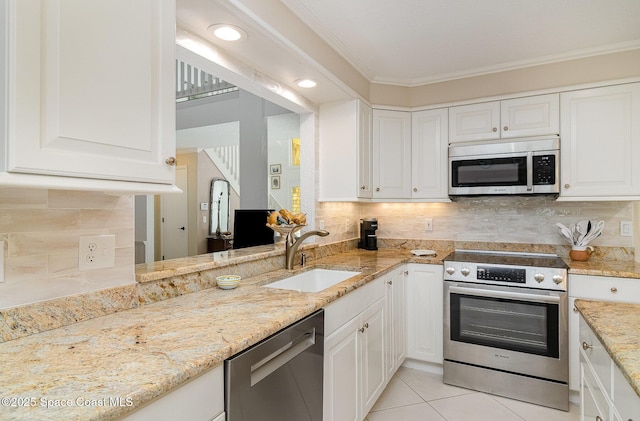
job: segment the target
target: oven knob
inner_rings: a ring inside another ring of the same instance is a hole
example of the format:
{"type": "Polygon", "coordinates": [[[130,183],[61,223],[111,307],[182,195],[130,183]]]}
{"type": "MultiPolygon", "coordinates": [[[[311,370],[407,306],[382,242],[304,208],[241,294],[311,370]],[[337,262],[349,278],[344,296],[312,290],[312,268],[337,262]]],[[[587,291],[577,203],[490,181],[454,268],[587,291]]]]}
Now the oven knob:
{"type": "Polygon", "coordinates": [[[460,271],[462,275],[466,277],[467,276],[470,274],[470,270],[467,268],[462,268],[461,271],[460,271]]]}
{"type": "Polygon", "coordinates": [[[453,275],[455,272],[455,268],[453,267],[448,267],[444,270],[448,273],[446,274],[453,275]]]}
{"type": "Polygon", "coordinates": [[[564,278],[564,276],[559,274],[555,274],[557,275],[553,275],[552,279],[555,284],[560,284],[563,282],[564,278]]]}
{"type": "Polygon", "coordinates": [[[544,282],[544,274],[540,273],[535,273],[534,276],[535,281],[538,281],[536,282],[541,283],[543,280],[544,282]]]}

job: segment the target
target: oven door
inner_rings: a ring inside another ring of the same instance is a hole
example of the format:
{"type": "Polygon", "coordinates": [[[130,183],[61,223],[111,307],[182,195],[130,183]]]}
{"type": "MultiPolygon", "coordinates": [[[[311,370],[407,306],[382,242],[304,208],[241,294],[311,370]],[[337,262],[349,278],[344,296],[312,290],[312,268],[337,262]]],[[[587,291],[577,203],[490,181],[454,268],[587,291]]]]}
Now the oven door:
{"type": "Polygon", "coordinates": [[[445,281],[444,296],[444,358],[447,360],[564,382],[568,382],[568,325],[567,306],[568,300],[566,292],[477,284],[462,282],[445,281]]]}

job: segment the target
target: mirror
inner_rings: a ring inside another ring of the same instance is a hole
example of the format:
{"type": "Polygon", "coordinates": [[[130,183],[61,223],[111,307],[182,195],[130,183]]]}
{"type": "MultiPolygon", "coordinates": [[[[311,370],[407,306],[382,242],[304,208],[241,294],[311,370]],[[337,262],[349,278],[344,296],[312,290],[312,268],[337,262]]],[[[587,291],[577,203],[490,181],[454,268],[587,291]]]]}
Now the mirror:
{"type": "Polygon", "coordinates": [[[146,210],[136,207],[136,263],[156,261],[202,254],[229,248],[229,237],[222,233],[232,231],[235,209],[286,208],[296,212],[301,211],[302,203],[300,152],[301,146],[300,115],[248,91],[226,84],[223,91],[209,96],[201,94],[177,103],[176,112],[177,172],[184,172],[182,191],[185,204],[184,220],[177,221],[174,212],[167,210],[164,198],[158,196],[146,210]],[[216,190],[217,185],[226,187],[226,193],[222,192],[219,214],[217,198],[222,190],[216,190]],[[168,243],[172,246],[170,251],[165,250],[168,243]],[[137,229],[146,224],[146,231],[137,229]],[[169,220],[172,225],[166,230],[169,220]],[[216,236],[219,228],[221,237],[216,236]],[[226,156],[223,160],[215,157],[226,156]]]}
{"type": "Polygon", "coordinates": [[[211,183],[210,218],[210,234],[215,236],[215,238],[221,238],[230,234],[229,224],[230,202],[229,204],[230,194],[230,184],[227,180],[221,179],[213,179],[211,183]]]}

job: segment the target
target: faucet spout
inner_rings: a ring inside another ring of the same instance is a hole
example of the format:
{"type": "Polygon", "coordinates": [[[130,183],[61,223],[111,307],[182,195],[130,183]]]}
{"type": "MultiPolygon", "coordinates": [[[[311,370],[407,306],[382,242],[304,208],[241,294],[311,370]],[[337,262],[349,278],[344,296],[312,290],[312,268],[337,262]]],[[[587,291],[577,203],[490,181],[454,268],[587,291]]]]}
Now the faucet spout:
{"type": "Polygon", "coordinates": [[[311,236],[315,235],[323,237],[329,235],[329,232],[324,230],[313,230],[305,233],[301,235],[298,239],[294,240],[292,236],[287,238],[285,244],[285,264],[287,269],[290,270],[293,268],[293,263],[296,251],[304,240],[311,236]]]}

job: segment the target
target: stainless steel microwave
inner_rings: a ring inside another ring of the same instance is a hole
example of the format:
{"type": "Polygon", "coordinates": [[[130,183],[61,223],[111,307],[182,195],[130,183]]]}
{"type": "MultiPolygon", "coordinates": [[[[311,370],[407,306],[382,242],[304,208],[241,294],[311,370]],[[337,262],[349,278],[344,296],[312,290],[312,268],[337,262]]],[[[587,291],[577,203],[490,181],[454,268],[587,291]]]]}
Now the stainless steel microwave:
{"type": "Polygon", "coordinates": [[[456,143],[449,145],[449,185],[448,192],[450,196],[499,195],[520,195],[539,194],[558,195],[560,191],[559,185],[560,161],[559,151],[560,147],[560,139],[556,136],[489,141],[456,143]]]}

